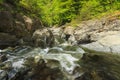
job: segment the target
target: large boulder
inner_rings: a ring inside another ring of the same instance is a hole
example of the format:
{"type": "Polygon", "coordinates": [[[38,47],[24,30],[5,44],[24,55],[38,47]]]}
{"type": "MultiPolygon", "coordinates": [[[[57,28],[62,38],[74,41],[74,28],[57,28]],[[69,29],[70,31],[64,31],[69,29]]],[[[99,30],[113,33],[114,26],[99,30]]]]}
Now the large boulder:
{"type": "MultiPolygon", "coordinates": [[[[1,37],[0,44],[1,45],[3,46],[3,44],[6,45],[13,45],[11,44],[7,44],[10,43],[11,43],[11,36],[17,36],[15,37],[19,39],[23,42],[21,43],[20,41],[20,44],[29,45],[29,43],[32,43],[31,37],[32,37],[33,32],[37,29],[41,28],[41,23],[39,19],[37,18],[31,18],[25,15],[18,13],[14,13],[13,11],[13,13],[10,11],[0,11],[0,32],[7,34],[8,34],[7,37],[8,35],[8,39],[6,39],[7,38],[6,35],[4,35],[0,36],[1,37]],[[9,39],[10,37],[10,41],[9,39]],[[5,41],[4,40],[5,38],[5,41]]],[[[14,46],[14,44],[16,41],[16,39],[14,43],[14,39],[12,43],[13,43],[13,44],[14,46]]]]}
{"type": "Polygon", "coordinates": [[[120,26],[120,20],[116,19],[112,21],[110,21],[107,19],[101,19],[99,20],[94,20],[84,21],[79,24],[76,25],[79,26],[75,28],[74,33],[75,38],[77,41],[77,42],[81,44],[82,43],[90,43],[94,41],[96,41],[108,35],[115,34],[119,32],[120,26]]]}
{"type": "Polygon", "coordinates": [[[13,17],[11,13],[7,11],[0,11],[0,32],[7,32],[8,33],[13,31],[14,27],[14,21],[13,17]]]}
{"type": "Polygon", "coordinates": [[[2,32],[14,35],[18,38],[21,38],[25,36],[29,36],[30,34],[31,33],[27,30],[26,25],[24,22],[25,22],[21,14],[21,17],[19,14],[19,18],[17,14],[12,14],[11,12],[7,11],[0,11],[0,32],[2,32]]]}
{"type": "Polygon", "coordinates": [[[46,29],[40,29],[42,30],[39,29],[34,32],[32,38],[34,42],[35,46],[39,47],[37,46],[39,46],[43,48],[48,47],[52,47],[54,44],[54,38],[53,33],[49,30],[45,28],[46,29]]]}
{"type": "Polygon", "coordinates": [[[17,38],[13,35],[11,35],[7,33],[0,33],[0,47],[1,49],[9,46],[13,46],[17,45],[18,38],[17,38]]]}
{"type": "Polygon", "coordinates": [[[52,32],[55,39],[55,45],[57,45],[61,44],[65,42],[65,38],[64,31],[62,27],[51,27],[50,29],[52,32]]]}
{"type": "Polygon", "coordinates": [[[83,22],[80,24],[78,24],[78,28],[77,26],[74,31],[74,35],[78,43],[80,44],[83,43],[81,44],[85,43],[89,43],[94,41],[92,40],[91,39],[91,35],[95,34],[95,33],[99,31],[97,30],[99,30],[104,26],[102,24],[104,23],[99,20],[90,20],[88,21],[83,22]]]}

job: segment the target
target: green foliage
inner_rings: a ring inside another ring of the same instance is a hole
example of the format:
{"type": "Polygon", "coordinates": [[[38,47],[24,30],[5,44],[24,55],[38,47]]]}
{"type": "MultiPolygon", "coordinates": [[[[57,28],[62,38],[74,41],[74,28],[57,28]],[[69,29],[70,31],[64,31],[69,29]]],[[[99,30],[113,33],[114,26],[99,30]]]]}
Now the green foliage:
{"type": "Polygon", "coordinates": [[[3,3],[3,0],[0,0],[0,4],[3,3]]]}
{"type": "Polygon", "coordinates": [[[59,25],[63,24],[67,22],[69,22],[74,18],[75,18],[76,15],[79,11],[79,3],[77,3],[81,1],[69,0],[21,0],[20,3],[21,5],[28,9],[29,9],[33,10],[31,11],[38,15],[45,25],[50,26],[57,24],[59,25]]]}
{"type": "Polygon", "coordinates": [[[82,7],[80,9],[80,17],[79,15],[80,20],[86,20],[98,17],[104,14],[110,14],[108,13],[113,12],[120,9],[120,0],[82,0],[81,3],[82,3],[82,7]]]}
{"type": "Polygon", "coordinates": [[[28,15],[33,16],[39,17],[42,22],[45,26],[52,26],[58,24],[56,25],[60,25],[73,21],[71,20],[76,20],[74,19],[81,21],[91,19],[108,14],[108,13],[113,12],[117,10],[118,12],[120,9],[120,0],[0,0],[0,3],[4,1],[5,2],[9,3],[15,6],[16,6],[17,10],[22,11],[20,12],[26,13],[26,11],[28,15]]]}

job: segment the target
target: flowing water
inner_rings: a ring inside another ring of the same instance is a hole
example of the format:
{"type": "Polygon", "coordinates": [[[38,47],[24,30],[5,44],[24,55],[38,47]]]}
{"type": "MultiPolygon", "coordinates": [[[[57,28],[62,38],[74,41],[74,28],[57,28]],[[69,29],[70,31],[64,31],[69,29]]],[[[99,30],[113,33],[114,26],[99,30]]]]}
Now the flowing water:
{"type": "Polygon", "coordinates": [[[33,48],[28,46],[24,46],[20,47],[20,46],[13,48],[9,48],[2,50],[0,50],[1,55],[6,55],[5,57],[6,59],[1,60],[0,65],[0,80],[120,80],[120,56],[115,54],[108,53],[104,53],[92,51],[91,50],[83,49],[78,46],[64,45],[60,45],[55,47],[42,49],[38,47],[39,48],[33,48]]]}

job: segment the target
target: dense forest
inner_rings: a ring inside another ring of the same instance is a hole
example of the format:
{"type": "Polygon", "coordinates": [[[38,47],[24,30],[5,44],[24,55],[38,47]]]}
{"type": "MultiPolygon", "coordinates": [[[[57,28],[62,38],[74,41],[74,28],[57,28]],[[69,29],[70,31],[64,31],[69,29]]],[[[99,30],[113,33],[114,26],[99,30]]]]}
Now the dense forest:
{"type": "MultiPolygon", "coordinates": [[[[118,11],[120,8],[120,0],[0,0],[1,5],[3,3],[8,3],[14,5],[15,9],[16,7],[17,12],[22,12],[20,13],[26,14],[31,16],[35,16],[39,17],[39,18],[42,22],[43,24],[47,26],[60,25],[76,20],[83,21],[83,20],[87,20],[95,18],[98,18],[102,16],[107,15],[115,11],[118,11]]],[[[0,9],[3,10],[1,7],[0,9]]]]}

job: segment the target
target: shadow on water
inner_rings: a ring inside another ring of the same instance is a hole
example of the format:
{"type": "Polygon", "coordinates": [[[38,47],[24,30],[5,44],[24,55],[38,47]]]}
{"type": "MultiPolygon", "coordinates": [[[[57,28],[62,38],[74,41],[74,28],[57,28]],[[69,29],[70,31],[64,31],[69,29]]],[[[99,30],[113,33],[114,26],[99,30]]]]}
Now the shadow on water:
{"type": "Polygon", "coordinates": [[[86,49],[83,49],[88,53],[85,53],[79,63],[81,66],[83,70],[84,74],[80,77],[75,80],[120,80],[120,55],[116,54],[109,53],[99,52],[94,51],[86,49]]]}

